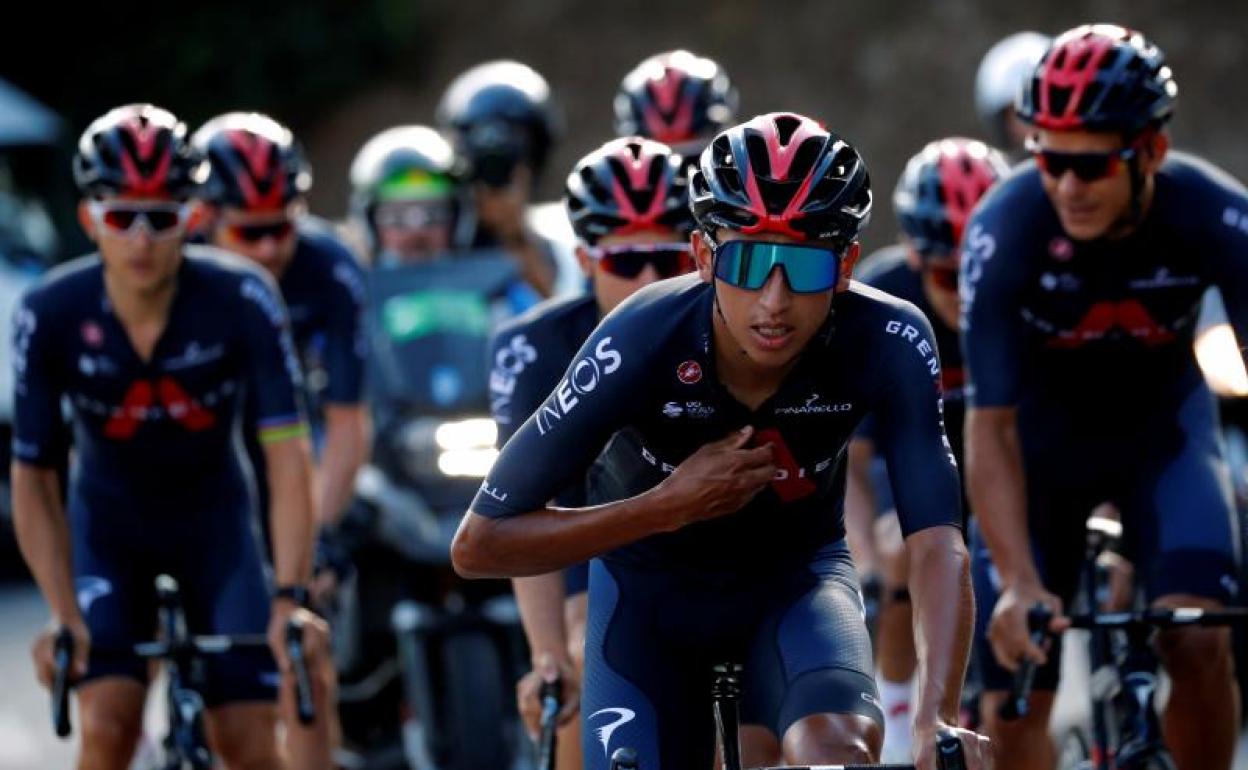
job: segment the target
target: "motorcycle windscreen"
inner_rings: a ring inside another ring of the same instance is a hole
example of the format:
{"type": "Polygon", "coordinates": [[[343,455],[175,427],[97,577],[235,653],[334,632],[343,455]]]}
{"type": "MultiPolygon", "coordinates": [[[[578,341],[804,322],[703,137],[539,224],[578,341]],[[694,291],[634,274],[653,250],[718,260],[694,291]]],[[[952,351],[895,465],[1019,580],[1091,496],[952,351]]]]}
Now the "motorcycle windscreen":
{"type": "Polygon", "coordinates": [[[367,368],[370,396],[375,403],[426,414],[456,414],[469,411],[488,412],[488,342],[494,327],[508,316],[507,297],[519,280],[513,261],[495,249],[468,253],[425,263],[374,268],[368,275],[365,329],[369,345],[367,368]]]}

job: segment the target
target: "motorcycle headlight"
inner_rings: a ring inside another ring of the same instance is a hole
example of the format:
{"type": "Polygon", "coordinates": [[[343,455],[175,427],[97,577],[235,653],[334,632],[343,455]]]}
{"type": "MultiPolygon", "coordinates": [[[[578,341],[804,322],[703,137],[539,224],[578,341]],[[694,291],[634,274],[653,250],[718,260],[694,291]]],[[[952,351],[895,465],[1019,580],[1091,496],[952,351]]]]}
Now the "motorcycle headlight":
{"type": "Polygon", "coordinates": [[[471,418],[463,420],[441,423],[435,431],[435,441],[440,451],[437,461],[438,469],[446,476],[458,477],[485,478],[498,454],[495,445],[497,438],[497,428],[492,419],[471,418]]]}

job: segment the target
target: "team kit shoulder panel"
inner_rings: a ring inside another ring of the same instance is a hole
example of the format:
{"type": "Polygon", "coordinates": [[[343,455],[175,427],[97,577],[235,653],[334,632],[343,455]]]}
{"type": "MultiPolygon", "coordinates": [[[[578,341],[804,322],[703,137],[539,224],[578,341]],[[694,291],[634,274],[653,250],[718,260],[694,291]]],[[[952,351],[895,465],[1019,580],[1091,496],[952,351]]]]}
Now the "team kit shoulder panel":
{"type": "Polygon", "coordinates": [[[564,477],[583,473],[610,438],[600,462],[603,499],[623,499],[653,488],[698,448],[748,424],[756,427],[756,441],[773,443],[780,468],[773,483],[740,512],[645,539],[608,555],[622,562],[713,572],[747,557],[752,563],[779,562],[806,555],[844,535],[839,515],[844,491],[844,444],[862,417],[874,410],[907,418],[890,420],[885,445],[914,444],[902,454],[925,456],[922,465],[939,466],[949,481],[925,487],[930,502],[908,508],[906,522],[916,528],[959,520],[956,472],[940,424],[939,358],[926,321],[914,306],[859,284],[836,297],[835,314],[819,333],[778,392],[752,413],[717,383],[712,345],[713,289],[695,275],[662,281],[637,293],[604,319],[551,393],[506,446],[473,505],[474,512],[489,516],[515,515],[539,508],[559,490],[564,477]],[[533,466],[560,469],[538,478],[533,466]]]}

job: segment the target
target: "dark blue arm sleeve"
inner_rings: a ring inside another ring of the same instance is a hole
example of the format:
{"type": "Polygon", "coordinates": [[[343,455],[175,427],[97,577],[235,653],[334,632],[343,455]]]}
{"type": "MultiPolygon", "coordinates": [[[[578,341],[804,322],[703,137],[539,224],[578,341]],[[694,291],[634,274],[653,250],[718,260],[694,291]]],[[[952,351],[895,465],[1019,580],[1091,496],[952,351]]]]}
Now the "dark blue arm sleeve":
{"type": "Polygon", "coordinates": [[[275,288],[259,276],[248,276],[240,282],[240,291],[243,298],[238,311],[239,337],[244,353],[244,364],[248,387],[248,397],[253,400],[260,440],[266,442],[281,440],[306,431],[303,408],[299,397],[302,375],[291,337],[287,314],[275,288]]]}
{"type": "Polygon", "coordinates": [[[960,272],[961,330],[964,363],[967,370],[967,399],[970,407],[1015,406],[1019,400],[1023,335],[1019,296],[1026,269],[1026,253],[1021,244],[1010,243],[1010,233],[1025,229],[1007,220],[1008,205],[995,205],[987,208],[981,207],[969,224],[962,246],[962,264],[960,272]]]}
{"type": "Polygon", "coordinates": [[[23,462],[43,467],[56,467],[64,460],[66,449],[62,428],[61,400],[63,389],[58,373],[55,337],[50,327],[52,314],[40,305],[38,292],[32,292],[22,299],[13,316],[14,426],[12,449],[14,458],[23,462]]]}
{"type": "Polygon", "coordinates": [[[361,403],[364,372],[366,344],[362,327],[363,309],[363,277],[359,268],[352,260],[343,260],[334,265],[333,271],[326,343],[326,366],[328,374],[328,385],[325,398],[330,404],[355,405],[361,403]]]}
{"type": "Polygon", "coordinates": [[[906,323],[901,323],[888,343],[885,377],[888,383],[875,406],[877,451],[886,459],[901,527],[905,536],[934,525],[961,525],[961,493],[957,466],[945,432],[939,381],[939,361],[934,337],[930,325],[916,310],[906,323]]]}
{"type": "Polygon", "coordinates": [[[1199,221],[1195,223],[1199,231],[1192,236],[1203,242],[1197,250],[1203,257],[1210,280],[1218,287],[1241,352],[1248,350],[1248,193],[1237,181],[1219,171],[1212,177],[1219,183],[1211,187],[1211,200],[1204,205],[1192,207],[1191,215],[1199,221]]]}
{"type": "Polygon", "coordinates": [[[604,320],[575,356],[563,376],[507,442],[472,505],[473,512],[497,518],[536,510],[582,478],[613,433],[626,425],[645,390],[647,362],[652,353],[644,336],[627,331],[627,315],[618,311],[604,320]]]}

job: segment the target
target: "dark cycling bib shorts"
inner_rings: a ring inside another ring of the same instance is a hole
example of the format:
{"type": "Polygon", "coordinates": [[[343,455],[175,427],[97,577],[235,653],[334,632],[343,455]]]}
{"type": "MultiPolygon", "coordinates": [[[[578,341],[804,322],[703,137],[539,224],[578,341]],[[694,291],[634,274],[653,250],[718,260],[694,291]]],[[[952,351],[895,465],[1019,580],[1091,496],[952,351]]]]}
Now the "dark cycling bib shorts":
{"type": "MultiPolygon", "coordinates": [[[[1157,176],[1154,202],[1137,230],[1122,239],[1075,242],[1065,236],[1032,163],[1022,166],[983,201],[967,229],[962,264],[963,339],[970,375],[969,402],[976,407],[1016,407],[1026,478],[1029,528],[1035,557],[1045,586],[1069,604],[1076,592],[1087,516],[1096,505],[1110,501],[1121,511],[1125,550],[1149,600],[1169,594],[1189,594],[1227,603],[1236,596],[1236,522],[1218,428],[1217,405],[1197,366],[1192,346],[1202,294],[1212,284],[1222,291],[1238,339],[1248,340],[1248,194],[1225,174],[1194,157],[1172,152],[1157,176]]],[[[1007,689],[1011,676],[994,661],[985,634],[1001,585],[978,532],[973,537],[974,573],[978,607],[977,644],[988,689],[1007,689]]],[[[1055,689],[1061,653],[1052,653],[1035,681],[1039,689],[1055,689]]]]}
{"type": "Polygon", "coordinates": [[[856,283],[836,298],[834,311],[775,395],[753,412],[734,400],[716,380],[711,342],[712,288],[691,275],[659,282],[634,294],[600,323],[544,400],[509,440],[471,507],[476,514],[503,518],[539,509],[594,468],[594,493],[609,501],[638,495],[655,486],[696,449],[748,424],[757,428],[756,440],[773,444],[779,469],[775,480],[740,511],[638,541],[592,560],[582,715],[585,767],[605,770],[612,750],[633,746],[643,767],[709,767],[714,753],[710,700],[711,666],[724,661],[745,664],[744,715],[780,734],[802,717],[823,713],[863,714],[881,724],[863,610],[842,524],[845,443],[866,413],[877,414],[881,451],[902,473],[898,506],[904,533],[960,522],[958,480],[941,417],[938,358],[929,326],[913,306],[856,283]]]}
{"type": "MultiPolygon", "coordinates": [[[[155,577],[164,571],[178,580],[191,633],[264,634],[270,615],[270,594],[255,526],[251,475],[243,462],[237,424],[244,399],[255,400],[262,440],[276,440],[307,432],[297,392],[300,377],[283,308],[268,277],[231,255],[203,247],[187,246],[167,324],[149,362],[140,359],[107,301],[99,257],[84,257],[57,270],[25,297],[15,317],[16,424],[13,456],[31,465],[54,469],[67,452],[62,427],[63,399],[72,414],[74,460],[67,501],[77,599],[93,638],[87,680],[114,675],[147,682],[148,665],[129,651],[135,643],[152,639],[156,629],[155,577]]],[[[274,699],[278,675],[270,653],[261,651],[207,657],[200,685],[207,704],[274,699]]]]}

